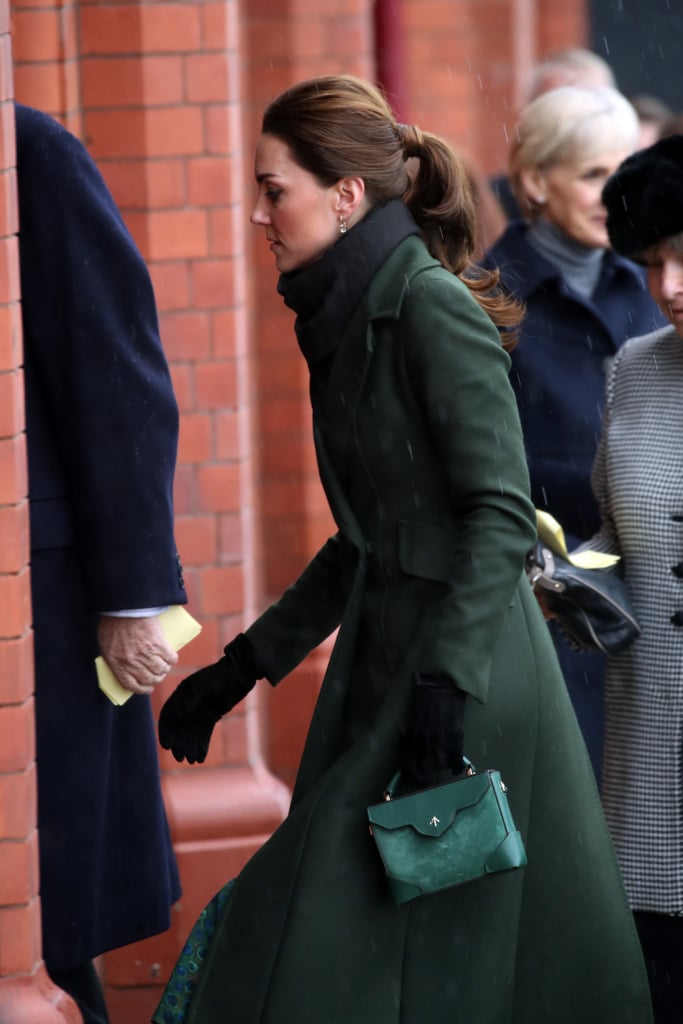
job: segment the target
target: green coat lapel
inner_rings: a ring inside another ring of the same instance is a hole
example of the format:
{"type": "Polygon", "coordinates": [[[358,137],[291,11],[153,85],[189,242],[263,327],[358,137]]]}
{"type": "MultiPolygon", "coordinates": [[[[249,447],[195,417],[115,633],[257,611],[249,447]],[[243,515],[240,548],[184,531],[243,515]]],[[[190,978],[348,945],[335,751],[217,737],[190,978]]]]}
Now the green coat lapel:
{"type": "Polygon", "coordinates": [[[365,303],[361,302],[352,317],[332,366],[327,384],[322,422],[315,422],[314,432],[319,469],[322,482],[336,520],[337,500],[342,498],[341,488],[331,488],[329,478],[332,465],[338,477],[343,483],[346,467],[346,454],[350,432],[372,357],[373,349],[372,333],[367,327],[367,314],[365,303]],[[333,489],[337,497],[333,501],[333,489]]]}
{"type": "MultiPolygon", "coordinates": [[[[398,319],[402,303],[409,281],[416,272],[439,264],[425,251],[422,241],[416,236],[410,236],[397,247],[369,284],[368,291],[356,310],[344,334],[330,372],[324,403],[324,426],[317,429],[316,446],[318,450],[321,433],[324,438],[324,445],[338,476],[343,483],[349,436],[375,347],[375,322],[384,319],[398,319]]],[[[319,464],[322,481],[336,517],[337,504],[332,502],[327,469],[319,457],[319,464]]]]}

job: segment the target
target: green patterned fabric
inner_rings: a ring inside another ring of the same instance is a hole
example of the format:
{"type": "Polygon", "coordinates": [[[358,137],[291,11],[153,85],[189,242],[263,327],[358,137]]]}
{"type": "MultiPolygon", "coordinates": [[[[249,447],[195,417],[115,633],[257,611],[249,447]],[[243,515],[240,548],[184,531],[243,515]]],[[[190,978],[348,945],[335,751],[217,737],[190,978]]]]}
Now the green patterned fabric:
{"type": "Polygon", "coordinates": [[[163,995],[152,1019],[152,1024],[185,1024],[195,988],[216,930],[217,923],[230,899],[235,880],[231,880],[218,892],[204,909],[194,926],[180,955],[163,995]]]}

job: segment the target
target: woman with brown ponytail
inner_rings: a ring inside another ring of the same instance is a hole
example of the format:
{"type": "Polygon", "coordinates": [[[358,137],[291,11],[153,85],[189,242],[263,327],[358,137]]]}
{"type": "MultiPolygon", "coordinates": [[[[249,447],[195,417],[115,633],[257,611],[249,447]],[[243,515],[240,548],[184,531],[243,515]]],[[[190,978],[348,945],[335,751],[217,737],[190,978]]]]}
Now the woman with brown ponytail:
{"type": "Polygon", "coordinates": [[[263,228],[280,274],[278,291],[296,314],[296,338],[310,371],[313,424],[319,471],[338,529],[284,595],[226,647],[222,659],[183,680],[161,710],[159,740],[179,760],[204,761],[214,725],[263,677],[276,686],[318,643],[339,630],[312,720],[288,818],[204,912],[153,1019],[160,1024],[422,1024],[427,1021],[472,1024],[648,1024],[651,1018],[643,965],[589,764],[543,618],[524,575],[525,556],[537,533],[507,351],[520,309],[492,291],[496,279],[471,272],[475,217],[465,172],[443,139],[397,123],[379,91],[350,76],[330,76],[296,84],[267,107],[254,161],[258,195],[251,222],[263,228]],[[528,854],[528,866],[395,906],[367,825],[366,807],[378,801],[397,768],[405,789],[422,788],[462,773],[464,753],[478,768],[500,768],[528,854]]]}

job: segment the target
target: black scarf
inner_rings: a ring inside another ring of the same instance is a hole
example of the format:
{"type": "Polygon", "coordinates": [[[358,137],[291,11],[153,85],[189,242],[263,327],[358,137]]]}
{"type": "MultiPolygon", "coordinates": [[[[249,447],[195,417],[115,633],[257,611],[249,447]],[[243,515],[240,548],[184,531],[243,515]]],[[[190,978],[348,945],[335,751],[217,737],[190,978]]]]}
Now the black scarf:
{"type": "Polygon", "coordinates": [[[281,274],[277,290],[283,297],[286,305],[298,315],[295,324],[297,340],[311,372],[336,351],[347,324],[376,272],[399,243],[410,235],[419,234],[419,230],[405,204],[397,199],[375,208],[346,233],[317,261],[301,269],[281,274]]]}

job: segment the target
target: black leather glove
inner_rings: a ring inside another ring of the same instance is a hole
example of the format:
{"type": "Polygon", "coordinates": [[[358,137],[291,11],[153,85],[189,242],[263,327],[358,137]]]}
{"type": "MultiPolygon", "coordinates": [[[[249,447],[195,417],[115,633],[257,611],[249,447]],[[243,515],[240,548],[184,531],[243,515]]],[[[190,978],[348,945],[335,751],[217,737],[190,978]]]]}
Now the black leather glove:
{"type": "Polygon", "coordinates": [[[447,782],[464,771],[465,767],[463,760],[465,693],[454,686],[451,680],[444,676],[415,673],[413,677],[414,686],[412,702],[401,743],[400,754],[401,788],[406,790],[423,788],[447,782]]]}
{"type": "Polygon", "coordinates": [[[172,751],[174,758],[180,762],[185,759],[191,764],[205,761],[214,725],[252,690],[257,679],[263,676],[256,663],[253,647],[246,636],[240,633],[224,649],[224,655],[218,662],[201,669],[182,680],[163,706],[159,718],[158,733],[161,746],[172,751]]]}

